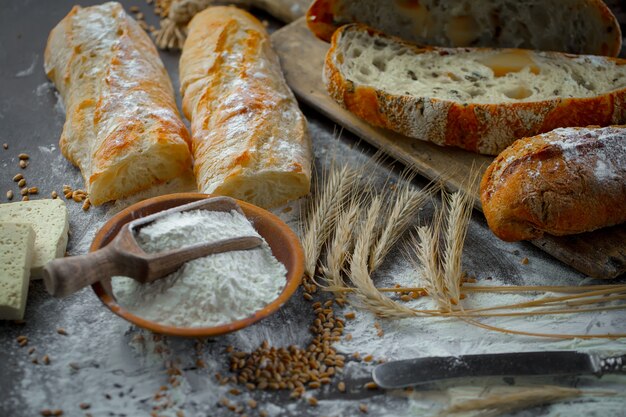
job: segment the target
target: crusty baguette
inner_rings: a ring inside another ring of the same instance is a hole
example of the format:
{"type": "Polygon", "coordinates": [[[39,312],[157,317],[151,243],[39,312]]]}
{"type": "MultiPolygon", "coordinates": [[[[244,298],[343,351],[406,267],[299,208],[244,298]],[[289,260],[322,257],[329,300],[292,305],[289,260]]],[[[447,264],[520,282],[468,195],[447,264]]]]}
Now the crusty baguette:
{"type": "Polygon", "coordinates": [[[264,207],[273,207],[307,194],[310,188],[311,164],[312,156],[306,121],[284,79],[277,56],[272,49],[269,38],[262,24],[250,14],[234,7],[219,6],[209,8],[196,15],[190,23],[180,62],[181,90],[184,114],[191,120],[194,166],[198,187],[203,192],[227,195],[264,207]]]}
{"type": "Polygon", "coordinates": [[[626,122],[626,60],[613,58],[513,49],[418,47],[396,38],[387,36],[359,24],[345,26],[336,31],[325,61],[324,78],[331,97],[359,117],[374,125],[390,129],[410,137],[430,141],[439,145],[454,146],[479,153],[496,155],[517,139],[546,132],[558,127],[621,124],[626,122]]]}
{"type": "Polygon", "coordinates": [[[619,24],[609,8],[600,0],[529,0],[521,2],[517,0],[489,0],[485,1],[459,0],[393,0],[389,1],[371,0],[316,0],[307,11],[307,22],[310,29],[320,38],[329,41],[337,27],[350,23],[363,23],[387,34],[397,36],[414,43],[447,47],[477,47],[520,48],[567,52],[571,53],[615,56],[619,54],[622,42],[619,24]]]}
{"type": "Polygon", "coordinates": [[[562,128],[537,136],[518,140],[498,156],[488,168],[481,182],[481,198],[484,214],[492,231],[503,240],[512,241],[539,238],[545,233],[559,236],[580,233],[626,222],[626,126],[616,126],[604,127],[591,126],[584,128],[562,128]]]}
{"type": "Polygon", "coordinates": [[[149,37],[134,20],[127,15],[119,3],[112,2],[86,8],[76,6],[50,33],[45,52],[45,71],[61,94],[66,110],[66,120],[60,140],[62,154],[80,168],[83,175],[91,203],[96,205],[130,195],[156,184],[189,173],[191,169],[190,138],[177,110],[171,83],[157,52],[149,37]]]}

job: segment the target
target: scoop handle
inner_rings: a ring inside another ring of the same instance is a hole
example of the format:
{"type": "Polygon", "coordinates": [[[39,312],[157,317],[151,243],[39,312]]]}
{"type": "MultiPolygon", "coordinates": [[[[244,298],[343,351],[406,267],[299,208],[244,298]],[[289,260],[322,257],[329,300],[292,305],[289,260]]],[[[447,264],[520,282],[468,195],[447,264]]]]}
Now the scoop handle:
{"type": "Polygon", "coordinates": [[[123,262],[120,262],[119,256],[110,244],[103,248],[93,252],[83,255],[56,259],[49,262],[43,267],[43,277],[46,289],[52,296],[60,298],[67,296],[79,290],[96,282],[124,272],[123,262]]]}

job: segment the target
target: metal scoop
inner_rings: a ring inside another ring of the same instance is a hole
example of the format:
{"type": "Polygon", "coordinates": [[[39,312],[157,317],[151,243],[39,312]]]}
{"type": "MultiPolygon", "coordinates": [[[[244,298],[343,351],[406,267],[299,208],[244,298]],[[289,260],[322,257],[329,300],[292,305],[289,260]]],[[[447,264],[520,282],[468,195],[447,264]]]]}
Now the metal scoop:
{"type": "Polygon", "coordinates": [[[228,212],[235,210],[242,214],[241,209],[234,199],[227,197],[212,197],[159,212],[130,222],[124,225],[112,241],[103,248],[85,255],[56,259],[46,264],[43,269],[44,282],[48,292],[56,297],[64,297],[98,281],[119,275],[130,277],[142,283],[150,282],[163,277],[175,271],[183,264],[191,260],[213,254],[231,251],[251,249],[259,246],[263,240],[256,236],[244,236],[214,242],[197,244],[157,253],[146,253],[138,244],[135,238],[135,230],[150,223],[174,213],[193,210],[204,210],[228,212]]]}

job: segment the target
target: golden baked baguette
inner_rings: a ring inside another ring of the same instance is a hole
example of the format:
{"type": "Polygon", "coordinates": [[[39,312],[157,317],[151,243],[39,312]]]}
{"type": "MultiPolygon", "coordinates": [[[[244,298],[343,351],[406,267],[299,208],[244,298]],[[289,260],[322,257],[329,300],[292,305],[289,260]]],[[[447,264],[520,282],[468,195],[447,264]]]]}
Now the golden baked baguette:
{"type": "Polygon", "coordinates": [[[545,233],[559,236],[580,233],[626,222],[626,126],[614,126],[604,127],[590,126],[583,128],[560,128],[544,134],[519,140],[500,154],[488,168],[481,182],[481,198],[483,210],[489,226],[494,233],[503,240],[512,241],[539,238],[545,233]]]}
{"type": "Polygon", "coordinates": [[[95,205],[128,196],[151,186],[189,173],[191,169],[190,138],[177,110],[171,83],[157,52],[149,37],[134,20],[127,15],[119,3],[110,2],[97,6],[83,8],[76,6],[50,33],[45,52],[45,71],[60,93],[66,110],[66,120],[60,140],[60,147],[64,156],[81,169],[91,203],[95,205]]]}
{"type": "Polygon", "coordinates": [[[183,99],[183,112],[191,121],[194,168],[199,190],[203,192],[227,195],[264,207],[273,207],[307,194],[310,188],[312,151],[306,121],[284,79],[277,56],[272,49],[269,38],[262,24],[250,14],[236,7],[209,7],[195,16],[190,23],[180,62],[181,92],[183,99]]]}
{"type": "Polygon", "coordinates": [[[537,135],[559,127],[621,124],[626,123],[626,59],[514,49],[419,47],[359,24],[345,25],[336,31],[325,60],[324,75],[327,89],[331,97],[357,116],[374,125],[386,128],[416,139],[426,140],[442,146],[453,146],[484,154],[496,155],[519,138],[537,135]]]}

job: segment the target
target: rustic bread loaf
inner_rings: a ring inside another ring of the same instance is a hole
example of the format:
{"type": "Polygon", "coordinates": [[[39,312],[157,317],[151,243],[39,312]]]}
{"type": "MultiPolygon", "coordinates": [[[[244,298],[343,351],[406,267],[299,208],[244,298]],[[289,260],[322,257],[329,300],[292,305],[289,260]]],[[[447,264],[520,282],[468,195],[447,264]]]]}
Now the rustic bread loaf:
{"type": "Polygon", "coordinates": [[[536,135],[558,127],[619,124],[626,122],[626,60],[612,58],[512,49],[418,47],[357,24],[345,26],[336,31],[325,61],[324,77],[328,91],[335,100],[359,117],[374,125],[390,129],[410,137],[486,154],[496,155],[518,138],[536,135]]]}
{"type": "Polygon", "coordinates": [[[545,233],[556,235],[575,234],[626,222],[626,126],[595,127],[591,126],[583,128],[562,128],[537,136],[518,140],[498,156],[488,168],[481,182],[481,198],[484,214],[492,231],[503,240],[512,241],[539,238],[545,233]]]}
{"type": "Polygon", "coordinates": [[[236,7],[209,7],[194,17],[189,26],[189,33],[184,45],[180,62],[181,90],[184,114],[191,120],[194,168],[199,189],[204,192],[231,196],[264,207],[273,207],[307,194],[310,188],[312,151],[306,121],[284,79],[278,59],[270,44],[270,40],[262,24],[250,14],[236,7]]]}
{"type": "Polygon", "coordinates": [[[460,0],[443,1],[437,0],[394,0],[390,1],[370,0],[316,0],[308,10],[307,21],[309,28],[320,38],[329,41],[337,27],[350,23],[363,23],[383,32],[415,43],[448,47],[461,47],[472,46],[534,49],[584,54],[618,56],[621,46],[620,28],[615,17],[601,0],[561,0],[557,1],[535,0],[496,0],[482,1],[460,0]]]}
{"type": "Polygon", "coordinates": [[[126,14],[119,3],[112,2],[83,9],[77,6],[51,31],[45,51],[45,71],[61,94],[66,111],[66,120],[60,140],[62,154],[80,168],[83,175],[91,203],[96,205],[124,197],[187,173],[191,170],[191,156],[189,148],[189,135],[178,113],[170,80],[156,50],[148,36],[135,21],[126,14]]]}

